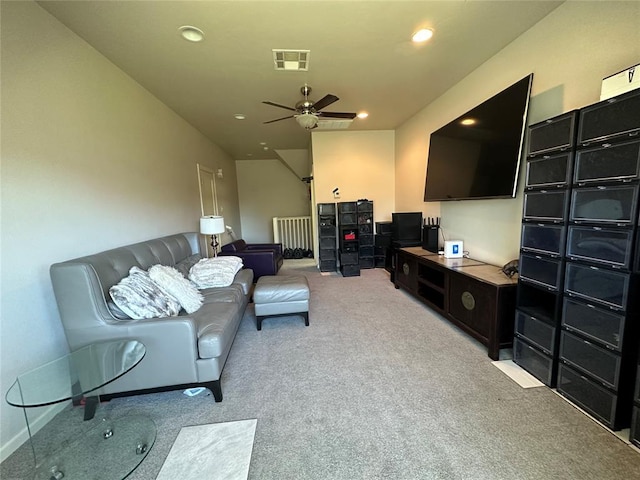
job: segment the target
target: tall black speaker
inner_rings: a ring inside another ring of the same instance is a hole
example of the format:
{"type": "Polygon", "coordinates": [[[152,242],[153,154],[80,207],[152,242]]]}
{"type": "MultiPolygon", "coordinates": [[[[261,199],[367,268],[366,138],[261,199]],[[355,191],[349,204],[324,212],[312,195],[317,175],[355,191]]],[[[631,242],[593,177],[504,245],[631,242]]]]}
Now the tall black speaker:
{"type": "Polygon", "coordinates": [[[435,225],[424,225],[422,231],[422,248],[426,250],[430,251],[434,253],[438,253],[438,246],[439,226],[435,225]]]}

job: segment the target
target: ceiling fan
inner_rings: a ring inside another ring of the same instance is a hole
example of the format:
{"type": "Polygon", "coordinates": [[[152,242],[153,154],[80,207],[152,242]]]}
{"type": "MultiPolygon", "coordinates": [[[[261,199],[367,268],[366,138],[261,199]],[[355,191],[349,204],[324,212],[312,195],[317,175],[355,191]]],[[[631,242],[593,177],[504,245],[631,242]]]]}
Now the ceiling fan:
{"type": "Polygon", "coordinates": [[[321,110],[339,100],[339,98],[332,94],[328,94],[316,102],[309,100],[309,95],[312,89],[309,85],[304,85],[300,90],[304,97],[304,99],[296,103],[295,107],[290,107],[268,101],[261,102],[263,103],[296,112],[289,116],[276,119],[264,122],[264,124],[272,123],[294,117],[299,125],[308,130],[316,128],[319,118],[323,117],[345,119],[354,119],[357,113],[341,112],[325,112],[321,110]]]}

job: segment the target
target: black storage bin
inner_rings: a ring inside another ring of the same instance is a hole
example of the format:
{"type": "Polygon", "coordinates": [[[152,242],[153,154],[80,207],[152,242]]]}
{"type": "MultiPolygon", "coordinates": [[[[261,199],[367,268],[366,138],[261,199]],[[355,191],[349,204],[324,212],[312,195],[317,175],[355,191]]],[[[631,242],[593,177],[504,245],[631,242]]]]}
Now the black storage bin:
{"type": "Polygon", "coordinates": [[[553,381],[553,362],[551,357],[531,346],[520,338],[516,337],[513,344],[513,358],[514,362],[523,368],[548,386],[551,386],[553,381]]]}
{"type": "Polygon", "coordinates": [[[333,237],[320,237],[319,242],[319,246],[321,250],[324,249],[335,249],[336,247],[336,241],[335,236],[331,236],[333,237]]]}
{"type": "Polygon", "coordinates": [[[553,292],[542,290],[536,287],[521,281],[518,283],[517,296],[517,303],[518,309],[529,315],[534,316],[550,323],[554,323],[553,320],[556,315],[556,311],[559,307],[558,302],[558,295],[553,292]]]}
{"type": "Polygon", "coordinates": [[[324,272],[329,271],[335,271],[336,269],[336,261],[334,260],[320,260],[320,266],[319,264],[320,270],[320,271],[324,272]]]}
{"type": "Polygon", "coordinates": [[[369,224],[359,224],[358,227],[359,233],[362,234],[373,234],[373,226],[369,224]]]}
{"type": "Polygon", "coordinates": [[[633,241],[633,230],[627,229],[616,229],[597,227],[575,226],[570,226],[569,231],[567,245],[567,255],[571,260],[578,259],[607,264],[616,267],[631,268],[632,253],[633,241]]]}
{"type": "Polygon", "coordinates": [[[523,218],[526,220],[541,220],[561,222],[566,218],[566,213],[568,205],[569,196],[566,190],[560,190],[558,191],[532,191],[524,193],[524,207],[523,218]]]}
{"type": "Polygon", "coordinates": [[[557,225],[530,223],[522,223],[521,246],[522,250],[530,252],[536,252],[548,254],[554,256],[562,256],[564,253],[566,226],[557,225]]]}
{"type": "Polygon", "coordinates": [[[392,234],[392,226],[393,226],[392,222],[388,221],[389,222],[375,222],[375,226],[376,228],[375,233],[378,234],[382,235],[391,236],[392,234]]]}
{"type": "Polygon", "coordinates": [[[614,140],[631,136],[640,132],[640,89],[637,89],[600,102],[581,110],[579,124],[578,143],[584,146],[594,142],[609,140],[614,140]]]}
{"type": "Polygon", "coordinates": [[[570,216],[570,221],[577,222],[613,223],[619,225],[636,224],[636,209],[638,190],[638,185],[626,185],[624,186],[604,186],[577,188],[572,190],[572,198],[570,216]]]}
{"type": "Polygon", "coordinates": [[[640,409],[637,405],[633,407],[632,420],[630,431],[630,436],[629,438],[632,443],[640,448],[640,409]]]}
{"type": "Polygon", "coordinates": [[[356,225],[357,223],[357,214],[353,213],[341,213],[339,214],[340,220],[340,224],[343,225],[356,225]]]}
{"type": "Polygon", "coordinates": [[[374,268],[375,266],[374,257],[360,257],[359,260],[359,264],[360,268],[367,269],[374,268]]]}
{"type": "Polygon", "coordinates": [[[331,216],[331,215],[335,216],[336,210],[336,208],[335,203],[322,203],[318,204],[318,215],[321,216],[331,216]]]}
{"type": "Polygon", "coordinates": [[[340,271],[344,277],[359,276],[360,276],[360,267],[357,263],[356,265],[341,265],[340,270],[340,271]]]}
{"type": "Polygon", "coordinates": [[[636,380],[634,394],[634,401],[638,403],[640,406],[640,364],[637,365],[636,376],[636,380]]]}
{"type": "Polygon", "coordinates": [[[358,264],[358,255],[357,251],[353,253],[340,253],[340,261],[341,265],[354,265],[358,264]]]}
{"type": "Polygon", "coordinates": [[[557,390],[567,398],[575,403],[609,427],[614,429],[619,425],[616,425],[617,396],[613,393],[602,386],[598,385],[564,364],[560,364],[557,385],[557,390]]]}
{"type": "Polygon", "coordinates": [[[575,143],[576,124],[578,116],[578,110],[569,112],[530,126],[529,145],[529,155],[534,156],[546,152],[556,150],[565,150],[571,148],[575,143]]]}
{"type": "Polygon", "coordinates": [[[521,279],[531,281],[535,283],[543,285],[551,289],[556,290],[560,289],[560,283],[562,272],[562,263],[560,259],[547,258],[523,253],[520,258],[519,265],[519,275],[521,279]]]}
{"type": "Polygon", "coordinates": [[[630,284],[630,275],[628,274],[604,269],[599,267],[590,266],[567,262],[565,280],[565,291],[571,296],[575,296],[619,309],[624,309],[627,303],[628,292],[630,284]]]}
{"type": "Polygon", "coordinates": [[[516,310],[515,326],[514,330],[517,336],[524,337],[530,343],[538,347],[549,355],[553,354],[557,329],[552,325],[533,316],[527,314],[519,310],[516,310]]]}
{"type": "Polygon", "coordinates": [[[330,249],[320,249],[320,259],[323,260],[335,260],[336,258],[336,251],[335,247],[330,249]]]}
{"type": "Polygon", "coordinates": [[[373,245],[367,246],[363,246],[361,241],[359,252],[360,257],[373,257],[374,255],[374,247],[373,245]]]}
{"type": "Polygon", "coordinates": [[[387,247],[391,246],[391,237],[390,235],[386,235],[376,234],[374,237],[374,245],[378,247],[387,247]]]}
{"type": "Polygon", "coordinates": [[[322,225],[318,228],[320,228],[320,232],[319,233],[321,237],[331,237],[335,244],[336,227],[333,225],[326,225],[324,226],[322,225]]]}
{"type": "Polygon", "coordinates": [[[580,185],[596,182],[621,181],[630,181],[640,179],[640,140],[618,144],[606,144],[606,146],[585,150],[577,151],[574,174],[574,183],[580,185]]]}
{"type": "Polygon", "coordinates": [[[573,153],[562,153],[562,154],[550,156],[546,155],[539,158],[531,159],[527,162],[526,169],[526,181],[525,185],[527,189],[537,188],[564,187],[570,184],[571,180],[571,169],[573,153]]]}
{"type": "Polygon", "coordinates": [[[357,210],[359,213],[362,212],[373,212],[373,202],[371,201],[361,201],[357,202],[357,210]]]}
{"type": "Polygon", "coordinates": [[[562,325],[566,330],[579,333],[584,336],[595,340],[616,351],[620,351],[622,347],[625,322],[625,316],[615,312],[580,302],[570,298],[565,297],[563,305],[562,325]]]}
{"type": "Polygon", "coordinates": [[[359,235],[359,241],[361,249],[364,246],[369,246],[373,247],[374,245],[374,235],[370,234],[366,234],[362,235],[359,235]]]}
{"type": "Polygon", "coordinates": [[[586,374],[601,382],[612,389],[617,390],[619,384],[621,360],[620,356],[597,345],[574,335],[566,331],[561,332],[560,347],[560,358],[577,370],[581,371],[586,374]]]}
{"type": "Polygon", "coordinates": [[[338,205],[338,213],[342,214],[343,213],[355,213],[357,210],[357,206],[356,202],[340,202],[336,205],[338,205]]]}

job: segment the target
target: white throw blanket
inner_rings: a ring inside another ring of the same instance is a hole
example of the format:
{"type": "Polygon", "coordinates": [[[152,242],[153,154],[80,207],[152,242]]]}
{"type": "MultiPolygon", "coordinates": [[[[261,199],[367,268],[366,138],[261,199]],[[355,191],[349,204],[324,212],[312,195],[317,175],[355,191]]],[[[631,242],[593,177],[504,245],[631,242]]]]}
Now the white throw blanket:
{"type": "Polygon", "coordinates": [[[199,289],[228,286],[232,284],[236,274],[242,268],[243,263],[241,258],[233,256],[222,256],[218,257],[202,259],[190,269],[189,275],[189,279],[198,286],[199,289]]]}

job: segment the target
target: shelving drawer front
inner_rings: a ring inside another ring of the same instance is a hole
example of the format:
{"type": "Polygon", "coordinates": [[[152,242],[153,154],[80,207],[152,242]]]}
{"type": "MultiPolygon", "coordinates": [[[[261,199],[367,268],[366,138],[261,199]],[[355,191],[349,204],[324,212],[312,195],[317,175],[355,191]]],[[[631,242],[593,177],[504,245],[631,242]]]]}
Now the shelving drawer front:
{"type": "Polygon", "coordinates": [[[622,346],[625,317],[624,315],[602,309],[592,305],[579,302],[565,297],[563,305],[562,325],[569,331],[576,331],[583,335],[601,342],[620,352],[622,346]]]}
{"type": "Polygon", "coordinates": [[[339,218],[341,226],[342,225],[356,225],[357,223],[357,215],[354,213],[340,213],[339,218]]]}
{"type": "Polygon", "coordinates": [[[608,264],[614,266],[622,267],[627,269],[631,267],[633,239],[633,230],[610,229],[599,227],[588,227],[571,225],[569,231],[567,245],[567,256],[571,259],[583,259],[608,264]]]}
{"type": "Polygon", "coordinates": [[[601,147],[576,152],[574,183],[579,185],[593,182],[633,180],[637,180],[640,176],[640,141],[635,141],[619,144],[606,144],[601,147]]]}
{"type": "Polygon", "coordinates": [[[327,215],[331,216],[331,215],[335,216],[336,210],[336,208],[335,203],[319,203],[318,206],[318,215],[321,216],[327,216],[327,215]]]}
{"type": "Polygon", "coordinates": [[[334,260],[338,257],[336,255],[336,251],[335,247],[330,249],[320,249],[320,260],[334,260]]]}
{"type": "Polygon", "coordinates": [[[572,198],[570,214],[570,220],[574,222],[588,222],[609,223],[626,225],[636,223],[636,207],[638,191],[638,185],[626,185],[624,186],[605,186],[576,188],[572,190],[572,198]]]}
{"type": "Polygon", "coordinates": [[[534,155],[553,150],[568,149],[574,145],[575,131],[577,116],[578,111],[573,111],[568,113],[555,117],[533,125],[530,127],[529,144],[529,155],[534,155]]]}
{"type": "Polygon", "coordinates": [[[529,342],[539,347],[547,354],[552,355],[554,348],[556,333],[557,329],[553,326],[521,311],[516,310],[515,331],[516,334],[526,338],[529,342]]]}
{"type": "Polygon", "coordinates": [[[319,240],[320,245],[320,249],[336,249],[336,240],[335,235],[333,236],[325,237],[321,237],[319,240]]]}
{"type": "Polygon", "coordinates": [[[581,110],[578,135],[578,143],[585,145],[597,141],[630,135],[640,131],[640,95],[640,89],[632,91],[606,100],[585,108],[581,110]]]}
{"type": "Polygon", "coordinates": [[[570,175],[573,153],[563,153],[559,155],[546,155],[540,158],[531,159],[527,162],[525,186],[529,188],[560,187],[568,185],[571,180],[570,175]]]}
{"type": "Polygon", "coordinates": [[[634,404],[632,416],[632,421],[630,431],[630,441],[636,445],[636,446],[640,447],[640,407],[634,404]]]}
{"type": "Polygon", "coordinates": [[[320,271],[324,272],[329,271],[335,271],[336,269],[336,261],[334,260],[320,260],[320,271]]]}
{"type": "Polygon", "coordinates": [[[320,231],[319,233],[321,237],[331,237],[335,240],[336,231],[336,227],[332,225],[324,225],[326,226],[321,225],[320,227],[320,231]]]}
{"type": "Polygon", "coordinates": [[[543,285],[552,289],[558,290],[562,271],[562,261],[559,259],[547,258],[523,253],[520,258],[519,265],[519,274],[520,278],[534,282],[543,285]]]}
{"type": "Polygon", "coordinates": [[[552,385],[553,362],[551,357],[536,349],[520,339],[515,337],[513,347],[513,361],[517,364],[533,375],[548,386],[552,385]]]}
{"type": "Polygon", "coordinates": [[[636,381],[634,395],[634,399],[639,405],[640,403],[640,363],[637,368],[636,377],[636,381]]]}
{"type": "Polygon", "coordinates": [[[566,227],[558,225],[541,224],[531,223],[522,223],[521,246],[523,250],[543,253],[560,256],[564,255],[564,248],[566,231],[566,227]]]}
{"type": "Polygon", "coordinates": [[[357,211],[360,212],[373,212],[373,202],[369,201],[362,201],[357,203],[357,211]]]}
{"type": "Polygon", "coordinates": [[[338,211],[340,214],[345,213],[355,213],[357,210],[357,203],[355,202],[340,202],[336,205],[338,205],[338,211]]]}
{"type": "Polygon", "coordinates": [[[530,220],[562,221],[565,219],[569,196],[566,190],[552,191],[546,191],[537,191],[525,192],[524,198],[523,219],[530,220]]]}
{"type": "Polygon", "coordinates": [[[611,428],[615,428],[615,421],[617,402],[617,396],[601,386],[591,381],[565,365],[560,363],[557,388],[559,392],[598,419],[611,428]]]}
{"type": "Polygon", "coordinates": [[[577,296],[588,301],[595,301],[621,310],[626,307],[630,280],[629,274],[608,270],[598,267],[582,265],[570,262],[567,262],[565,281],[565,291],[571,296],[577,296]]]}
{"type": "Polygon", "coordinates": [[[613,389],[617,390],[618,386],[621,361],[621,357],[614,353],[573,335],[568,332],[564,331],[561,333],[560,352],[560,358],[565,360],[578,370],[595,378],[613,389]]]}

